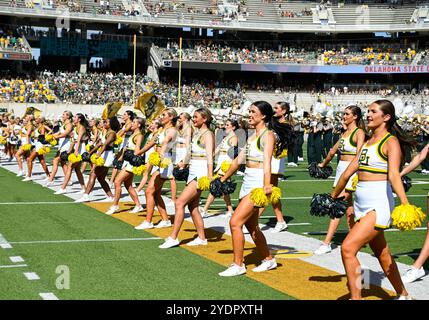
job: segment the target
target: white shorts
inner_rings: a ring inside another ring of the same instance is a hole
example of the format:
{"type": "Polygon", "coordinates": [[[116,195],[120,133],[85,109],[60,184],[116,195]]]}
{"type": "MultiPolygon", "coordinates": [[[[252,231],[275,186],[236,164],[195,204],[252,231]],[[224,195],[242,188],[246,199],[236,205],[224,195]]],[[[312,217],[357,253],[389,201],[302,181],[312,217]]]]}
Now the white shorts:
{"type": "Polygon", "coordinates": [[[35,151],[37,152],[45,146],[41,143],[42,142],[37,141],[35,143],[35,151]]]}
{"type": "Polygon", "coordinates": [[[391,227],[391,213],[393,210],[395,205],[391,185],[387,180],[383,181],[359,181],[356,188],[354,202],[354,209],[355,221],[359,220],[371,211],[376,211],[376,222],[375,227],[385,229],[391,227]]]}
{"type": "Polygon", "coordinates": [[[191,159],[190,161],[189,170],[189,174],[187,182],[188,185],[192,180],[197,180],[200,178],[204,176],[208,176],[208,167],[207,160],[205,159],[198,160],[196,159],[191,159]]]}
{"type": "MultiPolygon", "coordinates": [[[[344,161],[340,160],[337,167],[336,172],[335,180],[334,181],[333,188],[335,188],[340,178],[343,173],[347,168],[350,163],[350,161],[344,161]]],[[[348,191],[354,192],[355,190],[352,185],[353,183],[353,179],[356,177],[357,173],[354,173],[350,178],[347,183],[345,189],[348,191]]]]}
{"type": "Polygon", "coordinates": [[[133,173],[133,167],[129,162],[124,160],[122,167],[122,169],[124,169],[128,172],[133,173]]]}
{"type": "Polygon", "coordinates": [[[113,165],[113,161],[115,157],[113,150],[110,150],[106,151],[101,154],[101,158],[105,159],[104,160],[104,167],[111,167],[113,165]]]}
{"type": "Polygon", "coordinates": [[[175,151],[175,158],[174,163],[175,165],[179,163],[181,161],[185,159],[187,154],[187,148],[176,148],[175,151]]]}
{"type": "Polygon", "coordinates": [[[226,161],[231,163],[232,161],[232,159],[226,154],[220,154],[217,161],[217,165],[215,169],[214,168],[214,172],[219,174],[221,175],[225,174],[221,169],[222,162],[226,161]]]}
{"type": "Polygon", "coordinates": [[[71,143],[70,139],[67,139],[61,138],[58,144],[58,148],[60,152],[60,153],[64,151],[68,151],[70,149],[70,145],[71,143]]]}
{"type": "Polygon", "coordinates": [[[284,157],[280,159],[275,159],[277,158],[272,157],[271,166],[271,173],[273,174],[282,175],[284,174],[285,168],[286,158],[284,157]]]}
{"type": "Polygon", "coordinates": [[[240,191],[239,195],[239,199],[241,199],[250,193],[252,189],[257,188],[262,188],[264,185],[264,173],[263,168],[250,168],[246,167],[245,169],[243,181],[240,191]]]}

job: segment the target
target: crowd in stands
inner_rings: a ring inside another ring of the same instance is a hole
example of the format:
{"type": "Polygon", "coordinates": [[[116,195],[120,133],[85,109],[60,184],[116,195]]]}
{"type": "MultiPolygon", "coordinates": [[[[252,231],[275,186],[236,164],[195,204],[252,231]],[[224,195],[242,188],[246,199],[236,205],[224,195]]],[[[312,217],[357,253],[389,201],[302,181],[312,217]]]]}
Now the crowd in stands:
{"type": "Polygon", "coordinates": [[[50,89],[39,79],[33,80],[25,79],[27,80],[19,79],[6,79],[2,78],[0,81],[0,102],[6,102],[29,103],[44,103],[55,102],[55,97],[50,89]]]}
{"type": "Polygon", "coordinates": [[[24,38],[19,36],[12,31],[4,29],[0,26],[0,51],[6,51],[25,52],[29,52],[30,48],[27,44],[24,38]]]}
{"type": "MultiPolygon", "coordinates": [[[[196,41],[185,41],[182,52],[182,60],[187,61],[215,62],[238,63],[298,63],[332,65],[347,65],[352,64],[375,65],[388,65],[407,64],[411,63],[416,55],[416,50],[409,47],[407,49],[376,47],[366,45],[359,49],[350,49],[344,46],[338,48],[328,49],[318,47],[310,48],[313,46],[297,47],[280,45],[276,48],[270,47],[266,44],[259,47],[253,44],[238,46],[226,43],[217,43],[209,41],[204,42],[196,41]]],[[[179,60],[179,45],[175,42],[168,42],[165,47],[159,47],[162,58],[166,60],[179,60]]]]}
{"type": "MultiPolygon", "coordinates": [[[[281,10],[280,12],[280,16],[283,17],[293,18],[296,17],[310,16],[312,15],[312,11],[306,8],[305,8],[300,11],[296,12],[297,11],[285,10],[281,10]]],[[[279,8],[281,8],[280,6],[279,8]]]]}

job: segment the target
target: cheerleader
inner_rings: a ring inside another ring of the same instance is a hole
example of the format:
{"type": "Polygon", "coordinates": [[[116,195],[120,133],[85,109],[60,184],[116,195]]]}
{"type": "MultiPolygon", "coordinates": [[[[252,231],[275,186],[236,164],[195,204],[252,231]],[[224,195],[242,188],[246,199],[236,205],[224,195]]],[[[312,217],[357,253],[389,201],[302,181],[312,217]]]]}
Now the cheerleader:
{"type": "Polygon", "coordinates": [[[35,146],[32,150],[30,155],[27,159],[27,163],[28,171],[27,176],[22,181],[29,181],[33,180],[32,175],[33,166],[33,162],[35,159],[37,157],[48,179],[49,175],[49,171],[45,160],[44,153],[41,153],[41,150],[45,148],[46,141],[44,140],[46,135],[51,133],[51,129],[45,124],[45,119],[42,117],[38,117],[36,120],[36,128],[34,131],[34,142],[35,146]]]}
{"type": "MultiPolygon", "coordinates": [[[[238,127],[238,122],[235,120],[227,120],[225,125],[225,129],[226,135],[221,142],[218,147],[215,151],[215,156],[219,154],[217,161],[217,165],[214,171],[217,175],[221,176],[225,173],[221,170],[221,166],[224,161],[230,163],[231,163],[234,158],[234,152],[238,145],[238,138],[235,132],[238,127]],[[227,153],[233,152],[232,157],[227,153]]],[[[213,195],[209,194],[203,210],[201,210],[201,214],[204,219],[208,214],[208,209],[215,199],[213,195]]],[[[231,201],[229,195],[224,195],[224,200],[227,207],[226,218],[230,218],[233,212],[231,201]]]]}
{"type": "MultiPolygon", "coordinates": [[[[79,113],[74,116],[74,121],[73,123],[75,127],[73,131],[73,141],[70,145],[68,152],[69,156],[73,154],[76,156],[81,155],[86,151],[86,145],[89,139],[89,131],[90,133],[89,125],[84,115],[79,113]]],[[[53,194],[63,194],[67,193],[66,188],[71,178],[73,170],[75,171],[77,177],[80,184],[82,190],[79,193],[83,194],[85,191],[85,185],[83,175],[80,169],[81,163],[82,165],[82,160],[73,163],[71,162],[68,163],[63,183],[58,191],[53,194]]]]}
{"type": "Polygon", "coordinates": [[[19,125],[19,121],[12,116],[11,117],[8,124],[7,130],[8,134],[6,148],[6,152],[9,156],[9,161],[13,161],[12,160],[15,156],[16,152],[16,148],[19,140],[19,135],[21,127],[19,125]],[[17,127],[16,129],[14,128],[17,127]]]}
{"type": "MultiPolygon", "coordinates": [[[[199,203],[202,190],[198,189],[197,180],[203,177],[207,177],[212,181],[213,171],[214,137],[213,133],[209,128],[212,121],[212,116],[210,111],[205,108],[198,108],[193,115],[193,121],[196,131],[192,137],[191,156],[189,167],[189,174],[186,186],[177,200],[175,204],[175,216],[173,228],[173,232],[159,248],[165,249],[179,245],[178,235],[184,220],[184,209],[187,204],[197,231],[198,237],[186,244],[190,246],[207,245],[207,240],[204,231],[204,223],[199,210],[199,203]]],[[[184,168],[189,156],[186,159],[178,163],[178,168],[184,168]]]]}
{"type": "MultiPolygon", "coordinates": [[[[121,143],[118,147],[118,154],[119,154],[126,148],[128,141],[128,140],[132,134],[132,130],[131,127],[132,123],[136,116],[134,112],[130,110],[126,110],[122,116],[122,122],[124,123],[121,129],[117,134],[117,136],[122,138],[122,142],[121,143]]],[[[110,186],[114,188],[114,183],[118,170],[119,169],[113,168],[110,180],[110,186]]]]}
{"type": "MultiPolygon", "coordinates": [[[[365,133],[366,131],[364,122],[363,122],[361,109],[357,106],[351,105],[344,110],[343,123],[346,129],[337,142],[330,150],[327,156],[322,163],[318,165],[323,168],[328,165],[338,151],[340,160],[337,167],[333,188],[335,188],[342,174],[357,154],[359,154],[365,140],[365,133]]],[[[352,198],[352,193],[354,189],[352,185],[356,175],[355,173],[347,183],[345,189],[341,192],[340,197],[344,196],[346,201],[348,202],[348,207],[346,211],[346,218],[349,229],[353,226],[354,222],[352,198]]],[[[326,237],[321,245],[314,253],[319,255],[331,252],[331,242],[340,222],[339,217],[331,220],[330,221],[326,237]]]]}
{"type": "MultiPolygon", "coordinates": [[[[271,184],[277,188],[279,179],[279,178],[284,176],[284,172],[286,161],[286,156],[279,158],[273,155],[271,162],[271,184]]],[[[274,106],[274,113],[273,117],[276,117],[279,123],[288,123],[292,125],[292,120],[290,114],[290,107],[289,103],[285,102],[277,102],[274,106]]],[[[277,222],[275,226],[271,231],[273,233],[277,233],[287,229],[287,224],[283,217],[281,201],[279,201],[275,204],[272,204],[274,213],[276,217],[277,222]]]]}
{"type": "Polygon", "coordinates": [[[158,133],[155,141],[153,140],[149,141],[139,153],[143,154],[156,144],[156,150],[154,150],[160,154],[160,163],[165,161],[169,164],[164,168],[154,166],[151,173],[151,177],[145,192],[147,213],[146,220],[134,228],[138,230],[154,228],[152,221],[155,207],[156,205],[162,218],[162,220],[154,227],[159,228],[170,227],[171,223],[168,217],[164,202],[161,195],[162,188],[164,183],[167,179],[171,179],[173,171],[173,164],[172,160],[173,156],[173,150],[176,140],[177,131],[175,127],[178,118],[175,109],[169,108],[164,110],[160,118],[161,123],[163,127],[158,133]]]}
{"type": "Polygon", "coordinates": [[[415,141],[404,133],[396,121],[394,105],[388,100],[377,100],[369,106],[367,115],[368,127],[372,134],[368,141],[364,144],[360,153],[353,160],[341,176],[331,195],[334,199],[338,197],[353,174],[358,171],[358,182],[356,188],[354,206],[355,224],[344,240],[340,250],[348,281],[347,283],[351,294],[351,300],[361,300],[361,270],[357,255],[360,249],[367,244],[371,247],[383,270],[398,295],[397,300],[407,300],[411,299],[403,284],[396,264],[390,252],[384,236],[384,230],[391,226],[391,214],[395,204],[393,196],[392,186],[402,205],[408,204],[408,202],[400,176],[399,169],[404,155],[415,145],[415,141]]]}
{"type": "Polygon", "coordinates": [[[175,158],[174,165],[177,165],[185,159],[188,153],[191,143],[191,139],[193,131],[192,125],[190,123],[191,117],[188,113],[184,112],[179,115],[178,124],[178,129],[177,142],[175,150],[175,158]]]}
{"type": "MultiPolygon", "coordinates": [[[[149,157],[151,153],[155,151],[156,146],[154,142],[152,146],[152,147],[144,153],[145,157],[146,169],[140,182],[138,187],[137,187],[136,191],[138,195],[142,195],[144,194],[142,190],[147,182],[149,178],[149,174],[152,170],[153,166],[149,163],[149,157]]],[[[158,120],[153,120],[148,126],[148,133],[145,135],[144,144],[145,145],[151,141],[151,140],[156,141],[156,137],[157,133],[160,128],[160,124],[158,120]]]]}
{"type": "Polygon", "coordinates": [[[248,138],[246,147],[232,163],[230,168],[221,179],[222,183],[234,174],[238,169],[240,163],[246,163],[245,173],[239,195],[240,201],[230,221],[230,227],[232,235],[232,242],[234,254],[234,261],[227,269],[218,275],[227,277],[240,275],[246,273],[246,268],[243,262],[244,241],[243,226],[245,225],[251,236],[260,254],[263,258],[262,263],[252,271],[256,272],[263,272],[277,267],[276,260],[272,257],[267,245],[266,239],[259,227],[258,219],[264,208],[255,206],[250,197],[251,190],[255,188],[263,188],[265,194],[270,195],[272,191],[271,178],[271,161],[264,161],[264,159],[272,159],[275,146],[277,155],[289,147],[292,130],[286,123],[279,123],[277,118],[273,117],[274,112],[272,106],[268,103],[264,101],[257,101],[250,106],[249,115],[249,125],[255,128],[255,133],[248,138]]]}
{"type": "MultiPolygon", "coordinates": [[[[86,147],[86,151],[89,152],[97,145],[99,144],[100,140],[104,134],[103,132],[104,126],[104,122],[101,122],[97,119],[92,118],[89,122],[90,132],[88,143],[86,147]]],[[[82,174],[86,170],[87,162],[83,162],[81,166],[81,170],[82,174]]],[[[93,166],[91,162],[90,163],[91,171],[93,166]]]]}
{"type": "Polygon", "coordinates": [[[23,123],[24,126],[20,128],[20,134],[19,132],[20,140],[20,146],[15,156],[18,163],[18,171],[17,176],[19,177],[24,175],[23,166],[23,162],[21,156],[25,158],[29,155],[33,146],[32,134],[34,129],[32,123],[33,119],[33,115],[29,114],[25,116],[23,123]],[[24,150],[28,144],[31,144],[31,150],[24,150]]]}
{"type": "MultiPolygon", "coordinates": [[[[424,242],[423,247],[418,257],[415,261],[412,266],[402,277],[402,281],[405,283],[411,283],[425,276],[425,271],[423,266],[429,256],[429,231],[427,231],[426,237],[424,242]]],[[[411,172],[416,168],[424,161],[428,158],[429,150],[429,144],[427,144],[413,159],[407,167],[403,169],[400,173],[401,177],[411,172]]],[[[429,194],[428,192],[427,203],[427,208],[429,208],[429,194]]],[[[429,221],[427,227],[427,230],[429,230],[429,221]]]]}
{"type": "Polygon", "coordinates": [[[64,111],[62,115],[62,119],[63,125],[59,127],[59,131],[53,134],[53,138],[58,141],[58,150],[53,160],[51,173],[47,181],[45,186],[48,187],[52,185],[58,170],[58,166],[61,164],[62,169],[65,176],[67,170],[66,161],[61,159],[60,154],[65,151],[69,151],[71,144],[71,139],[73,128],[72,120],[73,114],[69,111],[64,111]]]}
{"type": "MultiPolygon", "coordinates": [[[[115,179],[114,186],[115,184],[115,192],[114,199],[113,203],[106,213],[106,214],[110,215],[119,212],[119,201],[121,197],[121,186],[123,182],[130,195],[136,206],[129,213],[138,213],[143,211],[143,207],[142,207],[137,194],[133,186],[133,177],[134,179],[133,167],[128,161],[124,161],[123,168],[115,179]]],[[[145,125],[144,121],[141,117],[137,117],[132,121],[131,126],[132,134],[127,141],[127,145],[119,155],[119,160],[122,161],[124,156],[125,151],[129,150],[134,152],[134,155],[138,155],[141,149],[142,144],[143,140],[143,135],[142,131],[145,125]]]]}
{"type": "Polygon", "coordinates": [[[114,143],[116,139],[116,133],[120,128],[119,122],[116,116],[103,121],[105,132],[89,154],[94,154],[103,159],[104,162],[102,166],[93,166],[86,188],[85,192],[81,198],[76,200],[75,202],[86,202],[90,201],[90,194],[95,184],[95,180],[97,179],[105,192],[107,196],[107,201],[112,201],[114,200],[112,192],[109,185],[106,181],[106,177],[109,169],[112,166],[114,158],[114,143]]]}

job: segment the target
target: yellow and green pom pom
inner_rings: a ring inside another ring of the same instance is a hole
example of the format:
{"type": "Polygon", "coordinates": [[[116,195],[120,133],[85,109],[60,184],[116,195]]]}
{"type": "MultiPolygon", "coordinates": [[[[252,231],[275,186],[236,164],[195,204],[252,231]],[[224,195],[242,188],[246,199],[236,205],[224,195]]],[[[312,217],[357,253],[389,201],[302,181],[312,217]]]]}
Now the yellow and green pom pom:
{"type": "Polygon", "coordinates": [[[45,136],[45,138],[46,142],[50,143],[53,139],[54,141],[54,138],[52,134],[49,134],[45,136]]]}
{"type": "Polygon", "coordinates": [[[97,156],[97,154],[92,154],[90,158],[91,163],[97,166],[103,166],[104,164],[104,159],[101,157],[97,156]]]}
{"type": "Polygon", "coordinates": [[[91,150],[92,145],[91,144],[87,144],[85,148],[87,152],[90,152],[91,150]]]}
{"type": "Polygon", "coordinates": [[[199,178],[197,182],[197,189],[204,191],[206,191],[210,189],[210,179],[206,176],[202,176],[204,177],[199,178]]]}
{"type": "Polygon", "coordinates": [[[32,145],[30,143],[28,143],[24,145],[23,146],[22,148],[24,152],[25,150],[26,152],[31,150],[32,145]]]}
{"type": "Polygon", "coordinates": [[[7,139],[5,137],[1,136],[0,137],[0,144],[5,145],[7,143],[7,139]]]}
{"type": "Polygon", "coordinates": [[[50,152],[52,150],[49,147],[45,146],[43,147],[42,148],[38,150],[37,154],[40,155],[44,155],[50,152]]]}
{"type": "Polygon", "coordinates": [[[282,153],[278,156],[275,155],[276,154],[276,150],[275,152],[274,150],[274,158],[279,159],[280,159],[284,158],[288,156],[288,149],[283,149],[282,153]]]}
{"type": "Polygon", "coordinates": [[[56,146],[58,143],[56,139],[53,139],[49,142],[51,146],[56,146]]]}
{"type": "Polygon", "coordinates": [[[272,192],[269,199],[272,204],[277,204],[279,202],[282,195],[282,192],[280,188],[278,187],[272,187],[272,192]]]}
{"type": "Polygon", "coordinates": [[[172,162],[170,158],[165,158],[160,162],[159,167],[163,169],[168,167],[172,162]]]}
{"type": "Polygon", "coordinates": [[[135,165],[132,169],[133,174],[140,176],[141,175],[146,171],[146,166],[144,165],[143,165],[136,167],[135,165]]]}
{"type": "Polygon", "coordinates": [[[413,205],[408,204],[404,205],[400,205],[396,207],[393,211],[391,216],[392,218],[392,225],[402,231],[409,231],[421,226],[425,218],[425,214],[422,209],[413,205]]]}
{"type": "Polygon", "coordinates": [[[250,195],[250,199],[254,204],[255,206],[260,207],[266,207],[269,203],[270,201],[264,191],[263,188],[254,188],[253,190],[252,188],[250,195]]]}
{"type": "Polygon", "coordinates": [[[82,160],[82,156],[80,154],[76,155],[73,153],[68,156],[68,161],[73,164],[76,163],[81,162],[82,160]]]}
{"type": "Polygon", "coordinates": [[[226,160],[222,162],[220,168],[223,173],[226,173],[229,169],[231,166],[231,162],[226,160]]]}
{"type": "Polygon", "coordinates": [[[117,134],[116,139],[114,143],[116,145],[120,145],[123,141],[123,137],[122,137],[118,135],[117,134]]]}
{"type": "Polygon", "coordinates": [[[149,164],[153,165],[154,166],[159,166],[160,164],[161,159],[160,158],[160,154],[157,152],[153,152],[149,155],[149,159],[148,160],[149,164]]]}

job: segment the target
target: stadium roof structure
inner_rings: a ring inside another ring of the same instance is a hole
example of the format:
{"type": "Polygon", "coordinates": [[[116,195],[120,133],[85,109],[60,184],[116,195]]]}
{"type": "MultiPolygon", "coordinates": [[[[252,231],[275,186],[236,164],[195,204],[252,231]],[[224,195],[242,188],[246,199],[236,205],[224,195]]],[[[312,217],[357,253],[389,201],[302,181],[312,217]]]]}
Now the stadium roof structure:
{"type": "MultiPolygon", "coordinates": [[[[249,0],[247,5],[249,14],[245,19],[231,20],[226,21],[219,16],[203,14],[195,15],[189,13],[184,9],[159,15],[149,13],[145,8],[143,15],[135,16],[97,14],[95,10],[87,9],[82,12],[71,12],[66,9],[37,7],[33,8],[17,7],[9,7],[4,1],[0,1],[0,15],[7,15],[16,17],[54,19],[63,18],[73,21],[92,23],[143,25],[161,27],[176,27],[209,28],[213,29],[274,32],[282,33],[289,32],[341,33],[402,32],[429,31],[429,13],[427,7],[417,7],[411,4],[392,9],[385,5],[358,5],[348,4],[343,7],[330,7],[319,9],[317,2],[288,2],[280,9],[276,3],[264,3],[262,10],[266,11],[262,16],[258,16],[257,8],[261,8],[261,2],[256,0],[249,0]],[[311,16],[301,16],[294,18],[287,18],[281,17],[280,10],[289,10],[288,6],[293,4],[293,9],[298,11],[305,8],[312,11],[311,16]]],[[[198,3],[198,0],[188,1],[189,5],[198,3]]]]}

